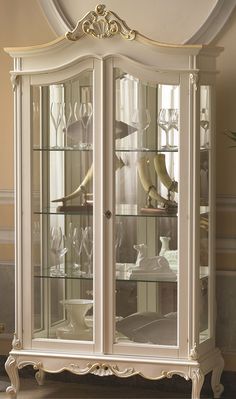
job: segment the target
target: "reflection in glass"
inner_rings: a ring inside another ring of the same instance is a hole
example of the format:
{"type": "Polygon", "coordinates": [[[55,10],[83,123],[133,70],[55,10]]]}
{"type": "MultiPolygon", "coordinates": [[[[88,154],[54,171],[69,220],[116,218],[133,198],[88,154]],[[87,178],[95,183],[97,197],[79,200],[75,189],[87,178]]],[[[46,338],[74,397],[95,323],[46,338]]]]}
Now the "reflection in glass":
{"type": "Polygon", "coordinates": [[[58,144],[58,131],[62,118],[62,103],[60,102],[54,102],[54,101],[51,103],[50,110],[51,117],[55,131],[55,144],[54,148],[60,148],[60,146],[58,144]]]}
{"type": "Polygon", "coordinates": [[[171,130],[178,130],[178,110],[176,109],[171,108],[165,109],[167,108],[161,108],[159,112],[158,118],[157,121],[159,126],[165,133],[166,137],[166,141],[165,145],[162,145],[161,148],[166,150],[175,149],[178,147],[174,145],[170,145],[169,139],[169,135],[171,130]]]}
{"type": "Polygon", "coordinates": [[[86,123],[86,118],[76,120],[73,111],[76,103],[79,109],[81,104],[89,101],[92,105],[93,91],[93,70],[86,70],[71,80],[46,86],[32,86],[31,92],[32,114],[31,120],[33,144],[33,174],[32,183],[33,221],[32,228],[34,232],[32,241],[34,309],[33,320],[33,337],[43,339],[76,339],[90,342],[93,338],[93,266],[92,239],[84,241],[85,228],[93,225],[93,156],[92,145],[89,149],[81,150],[79,143],[84,142],[92,144],[93,131],[92,116],[87,124],[87,136],[85,141],[83,122],[86,123]],[[91,207],[89,209],[83,206],[85,193],[80,189],[77,196],[69,196],[83,184],[91,207]],[[83,88],[89,88],[89,97],[84,99],[83,88]],[[64,205],[66,209],[62,212],[58,209],[64,205]],[[64,203],[60,198],[69,197],[64,203]]]}
{"type": "Polygon", "coordinates": [[[203,149],[209,147],[209,143],[208,132],[210,124],[209,119],[209,113],[207,108],[203,108],[201,109],[200,118],[200,126],[203,130],[203,136],[201,139],[203,149]]]}
{"type": "MultiPolygon", "coordinates": [[[[121,157],[122,165],[114,170],[116,211],[113,241],[114,251],[115,301],[115,313],[116,329],[114,339],[115,343],[141,343],[159,345],[178,345],[177,324],[178,316],[177,312],[178,268],[178,217],[176,213],[171,215],[150,213],[157,210],[158,204],[156,199],[152,198],[153,208],[146,208],[146,195],[150,185],[154,186],[156,192],[168,198],[168,188],[161,181],[159,169],[155,167],[155,160],[158,154],[163,156],[162,169],[163,176],[163,164],[171,182],[179,177],[178,166],[177,135],[179,110],[179,87],[171,85],[162,85],[144,82],[136,77],[125,73],[121,69],[115,68],[115,119],[138,130],[124,129],[118,138],[114,131],[115,150],[114,155],[114,164],[117,164],[117,157],[121,157]],[[167,140],[168,150],[160,154],[159,149],[167,143],[162,143],[162,134],[158,134],[157,121],[160,109],[165,109],[167,114],[165,123],[168,131],[167,140]],[[143,182],[140,176],[140,164],[145,166],[144,170],[148,188],[144,189],[143,182]],[[160,238],[167,237],[169,246],[163,244],[166,255],[159,256],[162,245],[160,238]]],[[[178,193],[174,192],[175,198],[178,201],[178,193]]]]}
{"type": "Polygon", "coordinates": [[[92,264],[93,246],[93,230],[91,226],[86,226],[83,232],[83,244],[88,260],[88,267],[87,276],[90,277],[93,275],[92,264]]]}
{"type": "Polygon", "coordinates": [[[69,249],[65,246],[66,244],[66,239],[65,235],[62,234],[62,230],[61,227],[52,227],[50,231],[50,249],[55,258],[55,266],[51,267],[51,273],[50,271],[51,276],[60,277],[66,276],[66,275],[65,271],[61,270],[61,260],[68,250],[69,249]]]}
{"type": "Polygon", "coordinates": [[[134,128],[138,130],[137,131],[140,136],[140,148],[144,149],[144,133],[148,128],[150,126],[151,118],[150,113],[148,109],[136,108],[138,109],[135,109],[132,115],[132,118],[131,123],[134,128]]]}
{"type": "Polygon", "coordinates": [[[70,126],[72,118],[72,107],[70,101],[67,105],[67,103],[62,103],[62,119],[63,131],[65,135],[65,148],[68,148],[68,127],[70,126]]]}
{"type": "Polygon", "coordinates": [[[211,162],[211,150],[210,146],[211,132],[211,115],[210,92],[210,86],[202,85],[200,88],[200,163],[200,240],[200,256],[199,263],[200,261],[199,274],[199,290],[200,296],[199,300],[200,306],[199,335],[200,343],[210,338],[210,313],[209,309],[210,303],[210,289],[211,268],[212,266],[210,262],[210,246],[209,233],[211,217],[210,197],[210,180],[211,172],[210,168],[211,162]]]}

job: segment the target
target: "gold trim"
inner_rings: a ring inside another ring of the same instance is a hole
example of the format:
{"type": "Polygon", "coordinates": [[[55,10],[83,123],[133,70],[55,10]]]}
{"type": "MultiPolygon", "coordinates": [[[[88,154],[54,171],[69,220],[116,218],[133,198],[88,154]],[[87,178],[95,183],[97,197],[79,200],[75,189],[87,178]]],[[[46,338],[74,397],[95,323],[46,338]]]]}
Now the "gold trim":
{"type": "Polygon", "coordinates": [[[4,51],[8,53],[19,52],[26,52],[30,51],[35,50],[45,49],[49,47],[64,41],[64,36],[61,36],[47,43],[40,44],[31,46],[19,47],[6,47],[5,46],[4,51]]]}
{"type": "Polygon", "coordinates": [[[65,36],[68,40],[75,41],[79,40],[85,33],[99,39],[109,38],[119,33],[123,38],[127,40],[131,40],[135,39],[136,33],[135,31],[130,29],[123,20],[119,18],[119,16],[112,11],[106,11],[106,7],[104,4],[100,4],[95,7],[95,11],[91,11],[86,14],[81,20],[79,20],[74,30],[72,31],[68,31],[65,36]]]}

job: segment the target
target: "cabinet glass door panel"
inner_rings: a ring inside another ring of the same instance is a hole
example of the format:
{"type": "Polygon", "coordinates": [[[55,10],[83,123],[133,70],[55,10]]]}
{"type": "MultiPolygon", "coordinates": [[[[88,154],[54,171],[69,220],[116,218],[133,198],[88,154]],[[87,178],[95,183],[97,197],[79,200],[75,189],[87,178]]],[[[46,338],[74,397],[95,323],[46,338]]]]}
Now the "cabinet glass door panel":
{"type": "Polygon", "coordinates": [[[210,168],[211,162],[211,136],[212,132],[211,109],[211,104],[210,100],[211,96],[210,86],[202,85],[200,88],[200,321],[199,319],[200,327],[200,342],[202,342],[209,338],[210,334],[209,330],[210,322],[209,320],[210,316],[210,311],[209,307],[210,301],[210,280],[211,276],[210,267],[210,247],[209,232],[211,221],[211,211],[209,198],[210,196],[210,180],[211,172],[210,168]]]}
{"type": "Polygon", "coordinates": [[[114,339],[117,344],[123,342],[173,346],[178,345],[177,326],[178,314],[178,196],[179,162],[178,152],[179,116],[179,86],[147,83],[117,68],[114,73],[115,77],[115,117],[114,130],[115,204],[116,216],[114,220],[115,287],[116,330],[114,339]]]}
{"type": "Polygon", "coordinates": [[[32,116],[31,121],[32,130],[33,168],[32,186],[33,190],[33,222],[32,226],[33,234],[32,248],[33,256],[33,290],[34,294],[33,337],[38,338],[89,341],[93,340],[93,99],[93,71],[87,70],[73,79],[63,83],[44,86],[32,86],[31,91],[32,116]]]}

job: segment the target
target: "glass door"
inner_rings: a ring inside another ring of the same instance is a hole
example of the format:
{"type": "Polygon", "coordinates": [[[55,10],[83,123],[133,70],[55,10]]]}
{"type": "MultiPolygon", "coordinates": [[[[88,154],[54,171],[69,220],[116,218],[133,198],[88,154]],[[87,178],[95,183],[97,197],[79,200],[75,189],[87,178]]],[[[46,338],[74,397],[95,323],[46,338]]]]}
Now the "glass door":
{"type": "Polygon", "coordinates": [[[213,198],[209,199],[212,195],[211,185],[212,183],[212,172],[211,168],[212,160],[212,138],[213,130],[212,121],[211,86],[207,85],[201,85],[200,88],[200,259],[199,278],[200,306],[199,313],[200,317],[199,322],[199,342],[202,343],[207,340],[212,336],[211,326],[212,320],[211,322],[212,317],[210,305],[213,292],[212,281],[213,264],[212,255],[212,244],[211,239],[212,219],[213,215],[212,204],[213,198]]]}
{"type": "Polygon", "coordinates": [[[52,339],[86,341],[93,341],[93,227],[94,223],[93,182],[93,70],[88,69],[72,79],[56,84],[31,86],[31,120],[33,164],[32,184],[33,188],[32,199],[33,204],[32,227],[33,234],[32,243],[33,260],[32,265],[33,287],[33,317],[32,334],[34,339],[52,339]]]}
{"type": "Polygon", "coordinates": [[[178,192],[179,170],[179,130],[180,94],[179,85],[150,83],[117,67],[114,71],[114,153],[115,207],[114,230],[114,256],[115,316],[114,341],[117,346],[125,344],[126,348],[134,345],[172,347],[178,346],[178,249],[178,192]]]}

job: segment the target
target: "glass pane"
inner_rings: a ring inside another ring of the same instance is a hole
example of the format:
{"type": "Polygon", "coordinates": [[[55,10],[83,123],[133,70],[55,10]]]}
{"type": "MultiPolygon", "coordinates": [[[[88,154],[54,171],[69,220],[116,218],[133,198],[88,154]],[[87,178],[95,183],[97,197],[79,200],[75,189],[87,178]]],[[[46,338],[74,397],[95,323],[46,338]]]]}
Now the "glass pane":
{"type": "Polygon", "coordinates": [[[211,118],[210,87],[205,85],[200,87],[200,322],[200,343],[210,337],[209,336],[209,279],[209,226],[210,215],[209,198],[209,192],[210,188],[209,183],[210,169],[209,171],[211,148],[211,133],[212,127],[211,118]]]}
{"type": "Polygon", "coordinates": [[[93,102],[92,71],[85,71],[73,80],[60,84],[45,86],[33,86],[31,90],[32,112],[33,156],[33,240],[32,244],[33,252],[34,329],[33,334],[34,338],[52,338],[88,341],[93,339],[93,102]]]}
{"type": "Polygon", "coordinates": [[[177,331],[178,249],[178,218],[177,214],[179,169],[178,160],[179,98],[179,87],[171,85],[160,85],[144,82],[129,74],[119,69],[115,69],[115,107],[116,111],[115,130],[115,151],[114,156],[115,170],[116,215],[114,226],[114,237],[116,289],[116,327],[115,342],[144,343],[160,345],[178,345],[177,331]]]}

